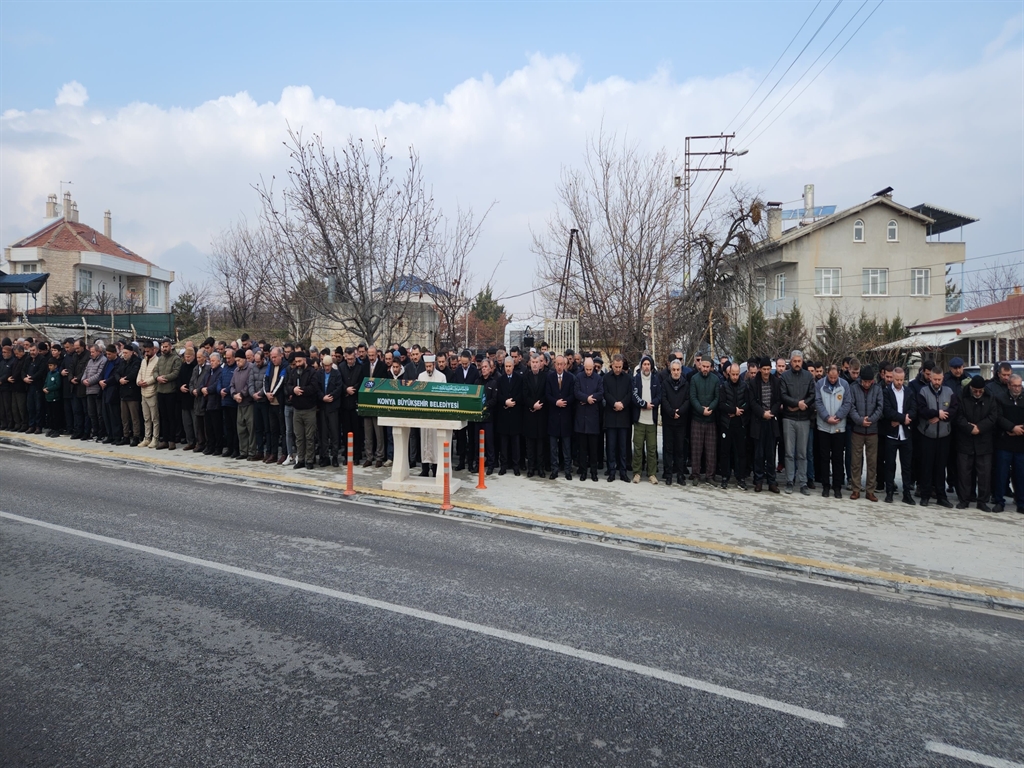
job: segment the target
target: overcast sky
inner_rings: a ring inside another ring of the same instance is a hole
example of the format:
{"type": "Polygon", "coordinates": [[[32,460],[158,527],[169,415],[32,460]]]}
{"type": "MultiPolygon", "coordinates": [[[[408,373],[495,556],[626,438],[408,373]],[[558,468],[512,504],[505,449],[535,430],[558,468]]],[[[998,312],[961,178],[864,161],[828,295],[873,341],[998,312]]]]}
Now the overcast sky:
{"type": "MultiPolygon", "coordinates": [[[[901,204],[931,203],[981,218],[964,230],[970,269],[1024,261],[1024,19],[1019,2],[928,3],[825,0],[819,3],[215,3],[19,3],[0,3],[0,236],[6,246],[40,227],[46,198],[68,180],[83,221],[101,229],[103,210],[112,209],[115,239],[185,279],[200,279],[210,239],[240,216],[256,212],[255,182],[288,169],[283,142],[287,123],[340,145],[346,135],[386,137],[397,158],[414,144],[439,202],[448,210],[461,203],[480,209],[497,200],[477,250],[475,271],[482,280],[495,272],[495,294],[509,297],[535,288],[530,228],[540,230],[553,209],[560,168],[579,163],[588,137],[603,127],[651,148],[682,154],[684,136],[737,130],[736,146],[750,152],[734,161],[731,177],[775,200],[796,201],[806,183],[815,183],[817,204],[854,205],[887,185],[901,204]]],[[[530,293],[504,302],[515,315],[540,310],[530,293]]]]}

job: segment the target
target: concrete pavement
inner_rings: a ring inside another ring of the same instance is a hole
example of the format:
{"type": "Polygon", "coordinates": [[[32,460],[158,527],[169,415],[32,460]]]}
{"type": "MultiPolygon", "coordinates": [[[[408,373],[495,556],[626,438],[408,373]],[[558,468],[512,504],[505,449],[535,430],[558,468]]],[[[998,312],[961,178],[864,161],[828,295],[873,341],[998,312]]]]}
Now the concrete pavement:
{"type": "MultiPolygon", "coordinates": [[[[1011,511],[996,515],[969,510],[914,506],[821,498],[816,491],[809,496],[746,492],[709,486],[686,487],[615,482],[516,477],[494,475],[487,477],[487,490],[478,490],[469,482],[452,498],[457,512],[499,522],[557,531],[643,547],[685,551],[698,556],[787,571],[802,575],[887,587],[900,591],[979,601],[997,607],[1024,609],[1024,516],[1011,511]]],[[[122,447],[0,432],[0,442],[36,451],[52,451],[97,460],[130,463],[186,473],[206,473],[326,494],[338,494],[345,488],[345,468],[308,471],[173,451],[122,447]]],[[[380,490],[388,470],[354,468],[355,488],[359,496],[439,511],[439,500],[380,490]]]]}

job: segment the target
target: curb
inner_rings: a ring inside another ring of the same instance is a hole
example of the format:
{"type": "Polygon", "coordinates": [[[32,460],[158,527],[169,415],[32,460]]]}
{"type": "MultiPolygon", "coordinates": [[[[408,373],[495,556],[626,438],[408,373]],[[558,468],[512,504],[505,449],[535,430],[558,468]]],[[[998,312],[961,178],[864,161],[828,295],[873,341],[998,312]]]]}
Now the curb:
{"type": "Polygon", "coordinates": [[[903,596],[935,598],[996,610],[1024,613],[1024,592],[945,581],[834,563],[780,553],[757,550],[660,533],[634,530],[477,504],[456,502],[455,509],[440,510],[440,503],[427,502],[419,495],[355,486],[356,496],[344,496],[345,484],[306,476],[301,483],[257,470],[237,471],[193,465],[179,466],[142,456],[125,457],[28,439],[0,435],[0,444],[16,447],[57,449],[61,454],[84,457],[126,467],[188,471],[192,476],[244,481],[253,486],[313,494],[324,497],[377,505],[387,502],[419,512],[467,519],[524,530],[567,536],[583,540],[772,572],[814,580],[892,591],[903,596]]]}

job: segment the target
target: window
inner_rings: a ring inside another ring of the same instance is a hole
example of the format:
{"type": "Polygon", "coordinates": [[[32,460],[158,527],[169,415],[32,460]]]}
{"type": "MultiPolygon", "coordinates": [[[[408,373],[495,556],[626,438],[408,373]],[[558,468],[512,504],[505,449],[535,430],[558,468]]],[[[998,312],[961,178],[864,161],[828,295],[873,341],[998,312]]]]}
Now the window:
{"type": "Polygon", "coordinates": [[[815,296],[837,296],[841,295],[841,269],[837,268],[823,268],[815,270],[815,296]]]}
{"type": "Polygon", "coordinates": [[[887,284],[888,269],[864,269],[862,273],[863,279],[863,296],[884,296],[888,295],[887,284]]]}
{"type": "Polygon", "coordinates": [[[21,264],[21,273],[25,274],[32,273],[39,273],[39,263],[33,263],[31,264],[21,264]]]}
{"type": "Polygon", "coordinates": [[[88,296],[92,294],[92,271],[89,270],[79,269],[79,284],[78,289],[80,293],[88,296]]]}
{"type": "Polygon", "coordinates": [[[827,330],[825,326],[816,326],[814,330],[814,334],[816,342],[820,345],[825,345],[827,340],[827,330]]]}
{"type": "Polygon", "coordinates": [[[853,238],[854,242],[864,242],[865,238],[864,233],[864,222],[858,219],[854,223],[854,231],[853,238]]]}
{"type": "Polygon", "coordinates": [[[754,290],[757,303],[763,308],[767,300],[767,290],[766,279],[764,276],[755,278],[754,290]]]}
{"type": "Polygon", "coordinates": [[[930,269],[911,269],[911,296],[930,296],[930,269]]]}
{"type": "Polygon", "coordinates": [[[161,307],[160,296],[160,283],[153,280],[148,280],[148,303],[150,307],[161,307]]]}
{"type": "Polygon", "coordinates": [[[889,220],[887,227],[887,242],[898,242],[898,223],[894,220],[889,220]]]}
{"type": "Polygon", "coordinates": [[[776,289],[776,298],[781,299],[786,297],[786,275],[782,273],[777,274],[775,279],[776,289]]]}

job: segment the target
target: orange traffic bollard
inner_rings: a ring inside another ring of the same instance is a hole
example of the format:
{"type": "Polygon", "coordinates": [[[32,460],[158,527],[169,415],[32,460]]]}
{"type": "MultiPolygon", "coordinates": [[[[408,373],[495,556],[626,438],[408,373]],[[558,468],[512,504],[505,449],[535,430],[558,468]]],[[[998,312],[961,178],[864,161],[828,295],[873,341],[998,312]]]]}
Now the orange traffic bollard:
{"type": "Polygon", "coordinates": [[[443,454],[443,499],[441,507],[442,510],[449,510],[453,509],[450,499],[450,447],[448,442],[443,442],[444,449],[443,454]]]}
{"type": "Polygon", "coordinates": [[[348,496],[355,495],[354,484],[354,462],[353,458],[354,442],[354,436],[352,432],[347,433],[347,478],[346,489],[343,495],[348,496]]]}
{"type": "Polygon", "coordinates": [[[479,476],[477,489],[486,489],[485,478],[485,435],[483,430],[479,430],[479,476]]]}

